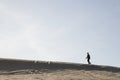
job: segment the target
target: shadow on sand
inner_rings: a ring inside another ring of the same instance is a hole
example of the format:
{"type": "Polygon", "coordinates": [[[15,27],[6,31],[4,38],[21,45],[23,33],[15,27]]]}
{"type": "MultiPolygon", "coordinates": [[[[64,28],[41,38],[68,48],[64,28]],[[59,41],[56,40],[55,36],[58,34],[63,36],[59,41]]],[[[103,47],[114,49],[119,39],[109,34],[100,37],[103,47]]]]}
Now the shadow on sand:
{"type": "Polygon", "coordinates": [[[96,70],[103,71],[116,72],[120,72],[120,68],[118,67],[107,66],[95,65],[81,64],[74,63],[60,62],[53,62],[41,61],[37,61],[23,60],[9,59],[0,59],[0,71],[9,71],[22,70],[26,70],[24,69],[29,70],[27,69],[32,70],[36,70],[40,71],[44,70],[42,71],[47,70],[53,70],[51,71],[55,70],[59,70],[70,69],[85,70],[96,70]]]}

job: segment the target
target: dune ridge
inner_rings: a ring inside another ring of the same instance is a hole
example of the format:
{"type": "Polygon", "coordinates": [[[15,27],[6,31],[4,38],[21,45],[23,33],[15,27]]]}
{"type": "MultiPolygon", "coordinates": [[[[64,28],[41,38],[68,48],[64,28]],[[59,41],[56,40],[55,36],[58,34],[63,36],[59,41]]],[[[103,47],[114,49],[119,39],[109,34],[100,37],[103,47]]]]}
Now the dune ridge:
{"type": "Polygon", "coordinates": [[[41,61],[27,60],[14,59],[10,59],[0,58],[0,80],[120,80],[120,68],[118,67],[107,66],[99,65],[92,65],[76,63],[62,62],[45,61],[41,61]]]}
{"type": "Polygon", "coordinates": [[[96,70],[103,71],[116,72],[120,72],[120,68],[118,67],[107,66],[95,65],[81,64],[75,63],[61,62],[44,61],[40,61],[28,60],[12,59],[5,59],[1,58],[0,61],[0,70],[4,71],[8,71],[23,70],[28,70],[26,69],[33,70],[55,70],[70,69],[85,70],[96,70]]]}

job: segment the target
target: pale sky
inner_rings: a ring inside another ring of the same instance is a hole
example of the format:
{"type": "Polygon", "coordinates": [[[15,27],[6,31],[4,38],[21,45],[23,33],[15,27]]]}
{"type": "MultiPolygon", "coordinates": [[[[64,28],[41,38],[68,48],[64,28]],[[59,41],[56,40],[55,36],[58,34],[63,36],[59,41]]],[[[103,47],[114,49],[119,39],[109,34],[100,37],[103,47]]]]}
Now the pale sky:
{"type": "Polygon", "coordinates": [[[119,37],[120,31],[120,0],[0,0],[0,57],[3,58],[7,58],[28,59],[37,60],[54,61],[71,62],[82,63],[86,64],[87,63],[85,58],[87,52],[90,52],[91,58],[91,62],[94,64],[101,65],[105,65],[116,66],[120,67],[120,35],[119,37]]]}

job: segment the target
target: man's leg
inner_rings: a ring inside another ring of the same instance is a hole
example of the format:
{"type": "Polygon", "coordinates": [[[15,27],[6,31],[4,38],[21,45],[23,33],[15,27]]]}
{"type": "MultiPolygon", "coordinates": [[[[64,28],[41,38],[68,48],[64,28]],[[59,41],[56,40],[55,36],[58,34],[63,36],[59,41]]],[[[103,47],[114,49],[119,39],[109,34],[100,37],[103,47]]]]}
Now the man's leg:
{"type": "Polygon", "coordinates": [[[91,64],[90,59],[88,59],[88,64],[91,64]]]}

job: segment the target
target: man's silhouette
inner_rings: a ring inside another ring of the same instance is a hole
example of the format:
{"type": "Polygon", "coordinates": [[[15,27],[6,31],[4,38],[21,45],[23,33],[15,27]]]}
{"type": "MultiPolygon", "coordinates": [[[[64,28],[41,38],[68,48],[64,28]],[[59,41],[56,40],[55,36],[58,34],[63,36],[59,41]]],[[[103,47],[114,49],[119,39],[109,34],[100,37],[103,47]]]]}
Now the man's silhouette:
{"type": "Polygon", "coordinates": [[[91,64],[90,59],[90,55],[88,51],[87,53],[87,57],[86,57],[88,64],[91,64]]]}

